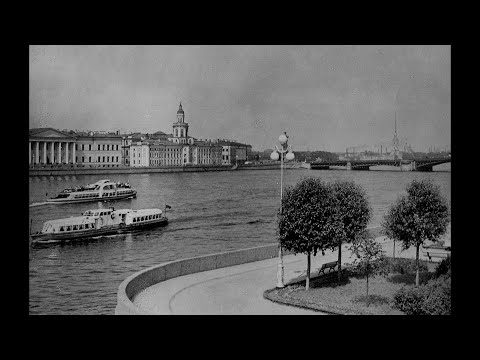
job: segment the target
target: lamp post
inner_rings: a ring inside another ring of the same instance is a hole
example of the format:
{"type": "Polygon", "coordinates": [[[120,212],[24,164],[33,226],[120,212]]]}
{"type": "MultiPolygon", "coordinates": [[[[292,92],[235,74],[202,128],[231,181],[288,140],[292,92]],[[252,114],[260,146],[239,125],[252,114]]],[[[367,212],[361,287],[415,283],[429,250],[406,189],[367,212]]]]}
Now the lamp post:
{"type": "MultiPolygon", "coordinates": [[[[277,161],[280,156],[281,162],[281,192],[280,215],[282,216],[283,185],[283,168],[284,158],[287,160],[294,160],[294,154],[291,150],[291,145],[288,145],[288,137],[285,133],[279,136],[279,141],[281,145],[280,150],[275,144],[275,149],[270,156],[272,160],[277,161]]],[[[279,243],[279,260],[277,268],[277,288],[284,288],[284,271],[283,260],[282,247],[279,243]]]]}

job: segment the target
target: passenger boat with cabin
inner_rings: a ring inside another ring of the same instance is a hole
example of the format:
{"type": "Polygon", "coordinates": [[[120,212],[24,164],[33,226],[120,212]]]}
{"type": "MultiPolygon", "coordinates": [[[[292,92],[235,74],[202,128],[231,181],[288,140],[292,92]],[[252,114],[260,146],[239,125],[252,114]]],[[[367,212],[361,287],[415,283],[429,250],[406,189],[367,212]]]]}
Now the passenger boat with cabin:
{"type": "Polygon", "coordinates": [[[129,209],[119,209],[109,208],[107,209],[101,209],[89,210],[83,213],[82,216],[46,221],[41,231],[30,234],[32,244],[35,243],[47,242],[53,240],[60,240],[75,239],[105,235],[119,234],[161,226],[168,224],[168,218],[163,214],[161,210],[156,208],[135,210],[129,209]]]}
{"type": "Polygon", "coordinates": [[[54,197],[47,200],[50,203],[72,203],[93,201],[114,200],[137,197],[136,196],[137,191],[132,189],[128,183],[113,182],[108,179],[104,179],[92,184],[84,186],[78,186],[74,188],[69,188],[65,189],[54,197]]]}

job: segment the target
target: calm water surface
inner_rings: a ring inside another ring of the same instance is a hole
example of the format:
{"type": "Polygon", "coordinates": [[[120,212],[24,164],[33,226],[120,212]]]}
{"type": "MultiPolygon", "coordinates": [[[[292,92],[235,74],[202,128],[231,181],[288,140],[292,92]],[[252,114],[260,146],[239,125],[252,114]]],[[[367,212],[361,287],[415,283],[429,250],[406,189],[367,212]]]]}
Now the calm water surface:
{"type": "MultiPolygon", "coordinates": [[[[114,314],[118,286],[127,277],[135,272],[166,261],[275,243],[276,213],[280,203],[280,170],[251,170],[246,171],[191,173],[114,175],[109,178],[114,181],[128,181],[138,192],[136,199],[123,200],[108,204],[98,203],[30,206],[30,217],[32,221],[32,231],[40,231],[45,220],[76,216],[89,209],[111,206],[118,208],[163,208],[165,203],[173,207],[167,211],[169,225],[141,233],[118,235],[38,246],[30,248],[29,275],[29,314],[114,314]]],[[[379,226],[383,215],[399,194],[404,193],[406,185],[414,179],[430,178],[441,187],[442,194],[450,201],[451,197],[451,172],[434,172],[430,173],[377,171],[329,171],[299,169],[284,171],[284,186],[295,185],[303,176],[316,176],[328,181],[339,179],[353,180],[364,187],[373,209],[373,216],[370,226],[379,226]]],[[[49,197],[67,187],[96,182],[106,176],[82,176],[29,177],[29,194],[30,204],[43,203],[49,197]]]]}

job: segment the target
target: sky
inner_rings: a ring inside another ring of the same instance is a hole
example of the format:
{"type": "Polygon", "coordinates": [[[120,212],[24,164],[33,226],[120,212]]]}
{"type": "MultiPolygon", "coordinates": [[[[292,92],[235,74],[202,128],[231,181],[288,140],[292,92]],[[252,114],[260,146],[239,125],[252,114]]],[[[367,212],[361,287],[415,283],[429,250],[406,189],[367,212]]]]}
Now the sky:
{"type": "Polygon", "coordinates": [[[316,150],[344,152],[347,147],[390,143],[393,139],[395,115],[398,137],[412,146],[414,151],[425,151],[431,146],[451,148],[451,47],[447,45],[424,46],[382,45],[253,45],[217,45],[65,46],[36,46],[29,47],[29,128],[50,127],[59,129],[153,133],[157,131],[171,133],[180,101],[185,112],[185,120],[189,125],[189,135],[199,139],[229,139],[251,144],[254,150],[272,149],[278,143],[278,136],[286,131],[293,151],[316,150]]]}

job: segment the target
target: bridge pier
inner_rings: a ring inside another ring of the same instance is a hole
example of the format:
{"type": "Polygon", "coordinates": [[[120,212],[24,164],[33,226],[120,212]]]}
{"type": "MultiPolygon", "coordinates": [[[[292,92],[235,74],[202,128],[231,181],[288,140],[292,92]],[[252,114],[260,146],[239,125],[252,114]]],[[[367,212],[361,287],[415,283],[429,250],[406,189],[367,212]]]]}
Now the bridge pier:
{"type": "Polygon", "coordinates": [[[433,166],[428,167],[426,166],[422,166],[424,167],[420,167],[416,169],[416,171],[423,172],[432,172],[433,170],[433,166]]]}
{"type": "Polygon", "coordinates": [[[408,164],[401,164],[400,167],[401,171],[415,171],[415,164],[416,163],[412,162],[408,164]]]}

